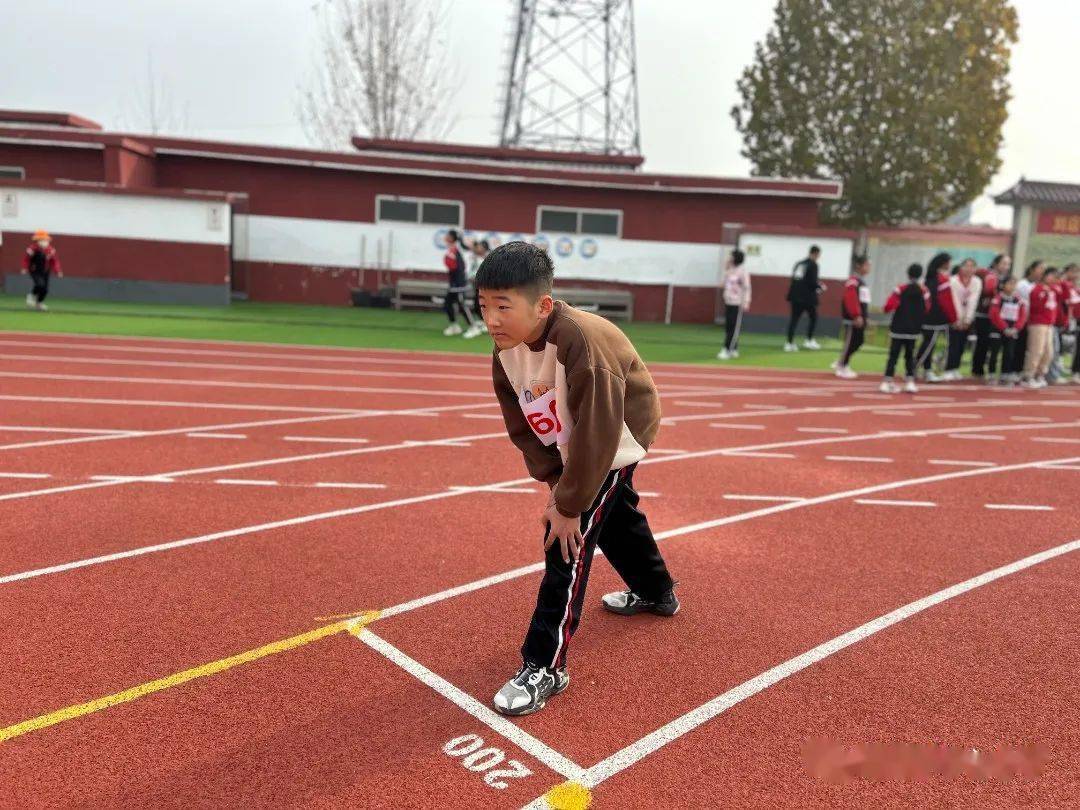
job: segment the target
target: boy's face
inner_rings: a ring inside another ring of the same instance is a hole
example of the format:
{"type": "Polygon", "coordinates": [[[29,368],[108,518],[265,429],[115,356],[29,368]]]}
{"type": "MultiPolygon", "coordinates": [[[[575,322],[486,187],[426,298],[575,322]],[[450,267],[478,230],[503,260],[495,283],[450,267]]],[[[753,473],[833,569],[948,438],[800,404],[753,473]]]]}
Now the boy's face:
{"type": "Polygon", "coordinates": [[[37,239],[37,244],[42,250],[48,247],[51,241],[47,239],[37,239]]]}
{"type": "Polygon", "coordinates": [[[1012,295],[1015,289],[1016,285],[1016,280],[1010,277],[1007,281],[1002,284],[1002,290],[1005,295],[1012,295]]]}
{"type": "Polygon", "coordinates": [[[861,276],[865,276],[869,274],[871,270],[871,262],[868,260],[856,266],[856,272],[861,276]]]}
{"type": "Polygon", "coordinates": [[[488,289],[482,288],[478,291],[480,308],[489,333],[499,350],[510,349],[524,342],[536,341],[543,332],[546,321],[553,308],[553,301],[550,294],[543,294],[534,300],[531,294],[515,289],[488,289]]]}

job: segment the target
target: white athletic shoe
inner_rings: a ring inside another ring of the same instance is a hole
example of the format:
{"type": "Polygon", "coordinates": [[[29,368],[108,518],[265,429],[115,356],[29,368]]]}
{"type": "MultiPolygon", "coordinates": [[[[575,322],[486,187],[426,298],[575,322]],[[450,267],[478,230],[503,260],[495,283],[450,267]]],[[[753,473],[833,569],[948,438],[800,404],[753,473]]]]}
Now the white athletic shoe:
{"type": "Polygon", "coordinates": [[[33,293],[28,293],[26,297],[26,305],[32,308],[36,307],[37,303],[36,299],[33,293]]]}
{"type": "Polygon", "coordinates": [[[931,383],[937,383],[946,381],[948,379],[947,376],[939,374],[932,370],[927,372],[925,378],[926,382],[931,383]]]}
{"type": "Polygon", "coordinates": [[[834,371],[838,369],[839,365],[839,361],[838,359],[831,362],[829,367],[834,371]]]}
{"type": "Polygon", "coordinates": [[[36,307],[38,311],[48,311],[48,307],[45,303],[40,302],[38,303],[37,303],[36,307]]]}
{"type": "Polygon", "coordinates": [[[796,352],[799,350],[795,343],[788,342],[784,344],[784,352],[796,352]]]}
{"type": "Polygon", "coordinates": [[[814,339],[808,339],[803,341],[803,347],[810,350],[819,350],[821,347],[819,343],[814,339]]]}
{"type": "Polygon", "coordinates": [[[1077,373],[1073,375],[1071,379],[1074,384],[1080,384],[1080,373],[1077,373]]]}
{"type": "Polygon", "coordinates": [[[1020,386],[1027,389],[1038,389],[1041,387],[1036,379],[1025,379],[1021,381],[1020,386]]]}
{"type": "Polygon", "coordinates": [[[443,330],[443,335],[448,337],[452,336],[461,335],[463,331],[460,325],[456,323],[452,323],[443,330]]]}
{"type": "Polygon", "coordinates": [[[464,332],[463,337],[467,339],[471,339],[476,337],[483,333],[482,331],[475,323],[471,326],[464,332]]]}
{"type": "Polygon", "coordinates": [[[850,380],[858,378],[859,375],[847,366],[837,366],[835,373],[838,378],[850,380]]]}
{"type": "Polygon", "coordinates": [[[913,394],[919,391],[918,387],[916,383],[913,379],[908,379],[905,383],[904,388],[904,392],[913,394]]]}
{"type": "MultiPolygon", "coordinates": [[[[739,353],[737,349],[735,349],[730,352],[730,356],[733,358],[739,358],[739,353]]],[[[1080,374],[1076,375],[1076,382],[1080,383],[1080,374]]]]}
{"type": "Polygon", "coordinates": [[[893,380],[885,380],[880,385],[879,389],[882,393],[891,394],[899,393],[901,389],[893,380]]]}
{"type": "Polygon", "coordinates": [[[717,354],[717,359],[722,360],[727,360],[731,358],[731,354],[728,349],[724,348],[717,354]]]}

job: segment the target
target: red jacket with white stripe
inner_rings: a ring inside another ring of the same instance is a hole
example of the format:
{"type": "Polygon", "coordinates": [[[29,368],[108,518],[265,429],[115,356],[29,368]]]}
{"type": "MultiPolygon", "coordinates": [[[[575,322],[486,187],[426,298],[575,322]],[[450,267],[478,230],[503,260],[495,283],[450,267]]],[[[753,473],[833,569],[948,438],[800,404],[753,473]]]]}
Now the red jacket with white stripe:
{"type": "Polygon", "coordinates": [[[1006,296],[999,294],[993,298],[989,312],[990,319],[994,327],[999,333],[1003,333],[1008,328],[1014,328],[1018,331],[1023,329],[1027,322],[1027,307],[1022,299],[1018,295],[1006,296]]]}
{"type": "Polygon", "coordinates": [[[846,282],[842,302],[842,319],[846,322],[852,322],[859,318],[866,319],[868,313],[869,291],[860,275],[851,275],[846,282]]]}
{"type": "Polygon", "coordinates": [[[1029,326],[1052,326],[1056,324],[1059,310],[1058,301],[1058,296],[1048,284],[1041,282],[1032,289],[1030,299],[1030,315],[1029,326]]]}
{"type": "Polygon", "coordinates": [[[35,241],[27,248],[22,258],[22,271],[36,274],[53,273],[62,275],[61,268],[57,252],[51,244],[42,249],[35,241]]]}

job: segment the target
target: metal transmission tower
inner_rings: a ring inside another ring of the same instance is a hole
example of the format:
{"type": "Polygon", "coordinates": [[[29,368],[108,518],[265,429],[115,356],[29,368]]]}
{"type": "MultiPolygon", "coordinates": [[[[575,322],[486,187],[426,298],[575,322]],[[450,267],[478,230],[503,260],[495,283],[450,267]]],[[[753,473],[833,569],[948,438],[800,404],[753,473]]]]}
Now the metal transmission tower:
{"type": "Polygon", "coordinates": [[[519,0],[508,53],[509,65],[501,115],[500,145],[606,154],[640,155],[639,113],[632,0],[519,0]]]}

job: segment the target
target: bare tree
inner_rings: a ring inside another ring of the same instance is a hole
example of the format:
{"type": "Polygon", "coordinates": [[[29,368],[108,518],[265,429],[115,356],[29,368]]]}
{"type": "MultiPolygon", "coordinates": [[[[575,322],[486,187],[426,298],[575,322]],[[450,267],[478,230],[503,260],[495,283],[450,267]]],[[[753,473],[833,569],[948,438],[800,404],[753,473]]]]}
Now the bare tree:
{"type": "Polygon", "coordinates": [[[325,0],[315,8],[321,20],[316,65],[306,87],[301,89],[297,112],[310,141],[332,149],[347,148],[353,135],[361,133],[380,138],[412,140],[425,138],[438,139],[445,137],[455,122],[450,98],[457,82],[444,37],[447,15],[442,0],[325,0]]]}
{"type": "Polygon", "coordinates": [[[132,107],[120,115],[118,123],[120,129],[133,129],[150,134],[172,133],[177,134],[185,132],[189,129],[189,107],[187,103],[179,104],[172,93],[169,83],[157,75],[154,66],[152,53],[147,52],[146,84],[137,86],[132,101],[132,107]]]}

